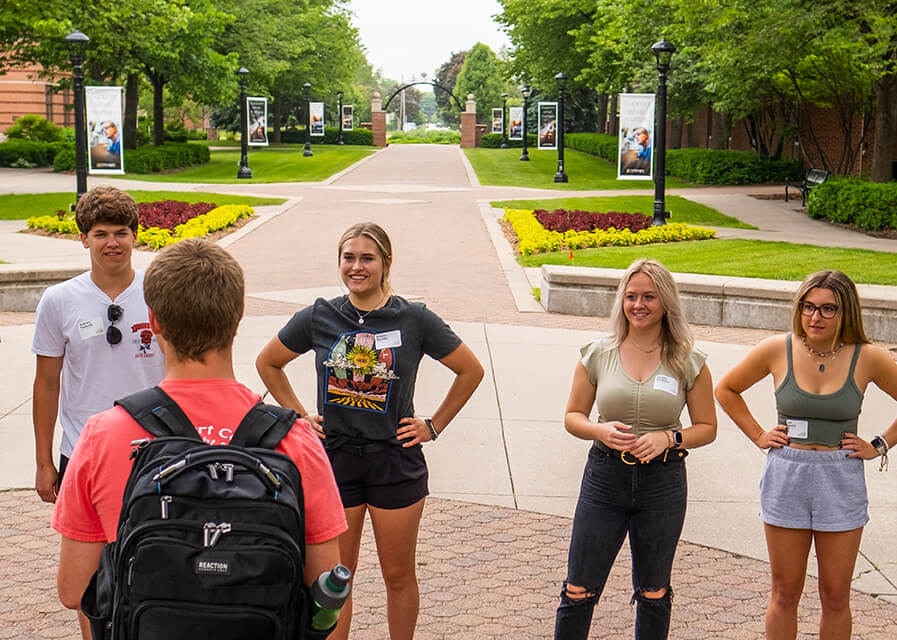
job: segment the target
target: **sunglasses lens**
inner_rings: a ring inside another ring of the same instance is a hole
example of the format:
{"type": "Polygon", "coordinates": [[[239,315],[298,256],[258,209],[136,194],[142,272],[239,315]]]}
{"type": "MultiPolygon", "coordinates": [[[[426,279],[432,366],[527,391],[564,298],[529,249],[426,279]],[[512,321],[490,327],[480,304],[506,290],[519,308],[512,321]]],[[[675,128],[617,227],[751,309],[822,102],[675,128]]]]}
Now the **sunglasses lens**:
{"type": "Polygon", "coordinates": [[[110,322],[115,322],[121,319],[123,312],[122,308],[117,305],[113,304],[108,307],[107,312],[108,318],[110,322]]]}
{"type": "Polygon", "coordinates": [[[106,333],[106,339],[109,344],[114,345],[118,344],[122,341],[122,336],[121,332],[117,327],[113,326],[108,326],[106,333]]]}

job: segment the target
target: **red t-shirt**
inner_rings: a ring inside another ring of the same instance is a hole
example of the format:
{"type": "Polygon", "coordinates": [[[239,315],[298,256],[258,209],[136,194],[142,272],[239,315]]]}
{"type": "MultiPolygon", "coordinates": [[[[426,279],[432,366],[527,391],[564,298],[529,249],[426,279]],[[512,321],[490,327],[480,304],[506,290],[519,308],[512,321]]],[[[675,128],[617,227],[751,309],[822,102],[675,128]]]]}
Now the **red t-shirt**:
{"type": "MultiPolygon", "coordinates": [[[[66,471],[52,519],[52,527],[67,538],[84,542],[110,542],[115,540],[125,485],[132,466],[129,456],[133,440],[151,437],[124,409],[118,406],[90,417],[79,438],[66,471]]],[[[347,529],[343,508],[328,458],[319,439],[306,421],[298,421],[275,449],[295,462],[301,474],[305,501],[306,544],[316,544],[333,539],[347,529]]],[[[197,429],[203,440],[210,444],[227,444],[245,413],[261,399],[245,386],[232,380],[204,379],[200,380],[164,380],[159,386],[174,399],[197,429]]]]}

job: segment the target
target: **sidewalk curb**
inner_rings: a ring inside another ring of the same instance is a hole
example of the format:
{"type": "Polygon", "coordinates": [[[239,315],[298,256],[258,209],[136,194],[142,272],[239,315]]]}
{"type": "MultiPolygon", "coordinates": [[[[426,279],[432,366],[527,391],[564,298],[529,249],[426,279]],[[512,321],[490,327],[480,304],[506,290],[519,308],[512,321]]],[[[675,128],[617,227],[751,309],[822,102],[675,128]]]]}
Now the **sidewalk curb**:
{"type": "Polygon", "coordinates": [[[456,146],[459,153],[471,186],[476,187],[482,186],[477,175],[463,150],[460,146],[456,146]]]}
{"type": "Polygon", "coordinates": [[[325,180],[317,183],[319,185],[330,185],[374,158],[379,155],[388,150],[389,146],[376,150],[375,152],[356,162],[339,172],[331,176],[325,180]]]}
{"type": "Polygon", "coordinates": [[[287,211],[298,205],[305,198],[299,197],[294,198],[288,198],[286,202],[279,205],[273,205],[279,208],[269,213],[261,214],[257,214],[256,219],[245,225],[236,231],[221,238],[216,244],[223,248],[228,247],[265,224],[287,211]]]}
{"type": "Polygon", "coordinates": [[[546,311],[539,302],[534,299],[532,289],[523,267],[518,264],[508,243],[505,239],[498,221],[503,210],[492,208],[488,200],[478,200],[482,219],[498,256],[505,278],[519,312],[526,313],[542,313],[546,311]]]}

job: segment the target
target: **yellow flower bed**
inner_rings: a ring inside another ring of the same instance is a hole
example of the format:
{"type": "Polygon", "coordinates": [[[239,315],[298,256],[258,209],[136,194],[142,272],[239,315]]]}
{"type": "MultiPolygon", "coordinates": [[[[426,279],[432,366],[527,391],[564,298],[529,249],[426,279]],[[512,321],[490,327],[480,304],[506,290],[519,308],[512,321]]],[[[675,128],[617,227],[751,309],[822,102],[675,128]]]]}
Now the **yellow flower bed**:
{"type": "Polygon", "coordinates": [[[626,246],[716,238],[716,232],[710,229],[679,223],[669,223],[665,225],[652,227],[636,232],[627,229],[619,230],[615,229],[587,231],[567,231],[563,233],[546,230],[537,219],[531,210],[522,210],[506,209],[505,218],[512,226],[518,238],[518,249],[522,255],[527,255],[569,249],[578,249],[605,246],[626,246]]]}
{"type": "MultiPolygon", "coordinates": [[[[138,244],[149,246],[156,250],[185,238],[202,237],[215,231],[229,227],[241,218],[252,216],[254,212],[253,208],[247,205],[223,205],[175,227],[174,233],[165,228],[153,227],[148,228],[138,227],[137,238],[138,244]]],[[[27,227],[32,228],[39,228],[55,233],[79,233],[72,213],[61,218],[54,215],[32,217],[27,220],[27,227]]]]}

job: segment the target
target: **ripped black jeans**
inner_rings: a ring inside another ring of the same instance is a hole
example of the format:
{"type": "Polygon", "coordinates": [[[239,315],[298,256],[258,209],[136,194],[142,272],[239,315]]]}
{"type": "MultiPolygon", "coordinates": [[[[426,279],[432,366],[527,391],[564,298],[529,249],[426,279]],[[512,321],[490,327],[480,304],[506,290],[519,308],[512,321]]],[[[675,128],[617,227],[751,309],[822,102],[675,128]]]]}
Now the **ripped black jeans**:
{"type": "Polygon", "coordinates": [[[568,571],[556,617],[555,640],[587,639],[594,609],[604,588],[611,568],[628,532],[632,559],[633,600],[636,604],[635,639],[640,640],[666,639],[669,631],[672,595],[670,582],[672,566],[686,511],[687,491],[685,460],[633,465],[611,457],[593,445],[584,473],[574,520],[568,559],[568,571]],[[567,585],[585,588],[586,598],[571,597],[567,585]],[[642,593],[663,590],[667,592],[660,598],[649,598],[642,593]]]}

